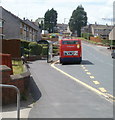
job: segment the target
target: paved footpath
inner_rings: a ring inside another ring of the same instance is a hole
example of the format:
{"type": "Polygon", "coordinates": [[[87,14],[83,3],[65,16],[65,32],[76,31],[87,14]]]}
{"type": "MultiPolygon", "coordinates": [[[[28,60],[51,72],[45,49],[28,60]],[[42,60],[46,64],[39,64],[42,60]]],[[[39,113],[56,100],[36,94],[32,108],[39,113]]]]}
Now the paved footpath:
{"type": "Polygon", "coordinates": [[[71,79],[57,71],[53,68],[44,60],[39,60],[41,61],[36,61],[29,64],[31,73],[34,81],[30,84],[33,86],[33,82],[36,89],[33,89],[33,94],[36,100],[37,100],[34,104],[32,109],[30,110],[29,114],[29,118],[112,118],[113,116],[113,107],[112,103],[108,101],[104,98],[102,96],[98,95],[95,93],[84,87],[71,79]]]}

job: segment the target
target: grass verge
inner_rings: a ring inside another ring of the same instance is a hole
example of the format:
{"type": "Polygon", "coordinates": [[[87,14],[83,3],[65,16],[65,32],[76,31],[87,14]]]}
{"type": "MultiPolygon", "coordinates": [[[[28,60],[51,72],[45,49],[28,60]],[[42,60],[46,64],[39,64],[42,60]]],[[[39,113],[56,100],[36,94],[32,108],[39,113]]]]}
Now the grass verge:
{"type": "Polygon", "coordinates": [[[23,73],[24,70],[22,61],[20,60],[21,61],[16,60],[12,60],[13,73],[14,75],[23,73]]]}

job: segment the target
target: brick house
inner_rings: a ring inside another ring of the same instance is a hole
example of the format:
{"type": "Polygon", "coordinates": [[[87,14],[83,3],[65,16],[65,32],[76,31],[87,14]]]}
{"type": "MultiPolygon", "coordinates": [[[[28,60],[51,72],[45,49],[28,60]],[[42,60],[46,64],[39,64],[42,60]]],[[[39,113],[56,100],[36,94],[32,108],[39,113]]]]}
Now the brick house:
{"type": "Polygon", "coordinates": [[[58,32],[66,32],[67,30],[68,24],[58,24],[56,25],[58,32]]]}
{"type": "Polygon", "coordinates": [[[23,19],[23,20],[13,14],[5,9],[1,6],[0,7],[1,14],[0,18],[1,16],[0,20],[0,24],[2,28],[2,30],[0,34],[2,34],[2,38],[5,39],[22,39],[30,41],[36,41],[41,40],[41,35],[39,27],[33,23],[34,22],[27,20],[29,19],[23,19]]]}

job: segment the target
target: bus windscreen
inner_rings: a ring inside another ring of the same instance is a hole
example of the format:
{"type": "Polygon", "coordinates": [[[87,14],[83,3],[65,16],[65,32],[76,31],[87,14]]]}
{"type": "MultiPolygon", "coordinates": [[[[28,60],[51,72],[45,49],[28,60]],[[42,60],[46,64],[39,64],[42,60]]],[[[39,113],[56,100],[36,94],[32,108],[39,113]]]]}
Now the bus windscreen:
{"type": "Polygon", "coordinates": [[[64,41],[66,40],[62,41],[63,46],[64,45],[71,44],[78,44],[78,41],[64,41]]]}

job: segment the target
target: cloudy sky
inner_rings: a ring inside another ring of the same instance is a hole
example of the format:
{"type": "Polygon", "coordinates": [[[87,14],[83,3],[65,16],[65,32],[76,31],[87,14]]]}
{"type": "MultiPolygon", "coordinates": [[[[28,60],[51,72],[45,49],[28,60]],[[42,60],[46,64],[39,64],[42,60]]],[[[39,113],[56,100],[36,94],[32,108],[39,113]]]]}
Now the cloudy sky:
{"type": "Polygon", "coordinates": [[[64,18],[66,18],[65,21],[65,23],[67,23],[72,14],[73,10],[75,10],[76,9],[78,5],[82,5],[87,13],[88,18],[88,22],[93,24],[93,23],[97,22],[99,24],[107,24],[105,23],[111,24],[111,21],[107,19],[109,19],[113,17],[113,1],[115,0],[0,0],[1,2],[1,6],[3,6],[3,7],[17,16],[19,16],[21,18],[25,17],[26,18],[35,20],[39,17],[44,17],[45,12],[49,9],[53,8],[57,11],[58,15],[58,23],[64,23],[64,18]],[[106,18],[106,20],[101,19],[103,18],[106,18]]]}

